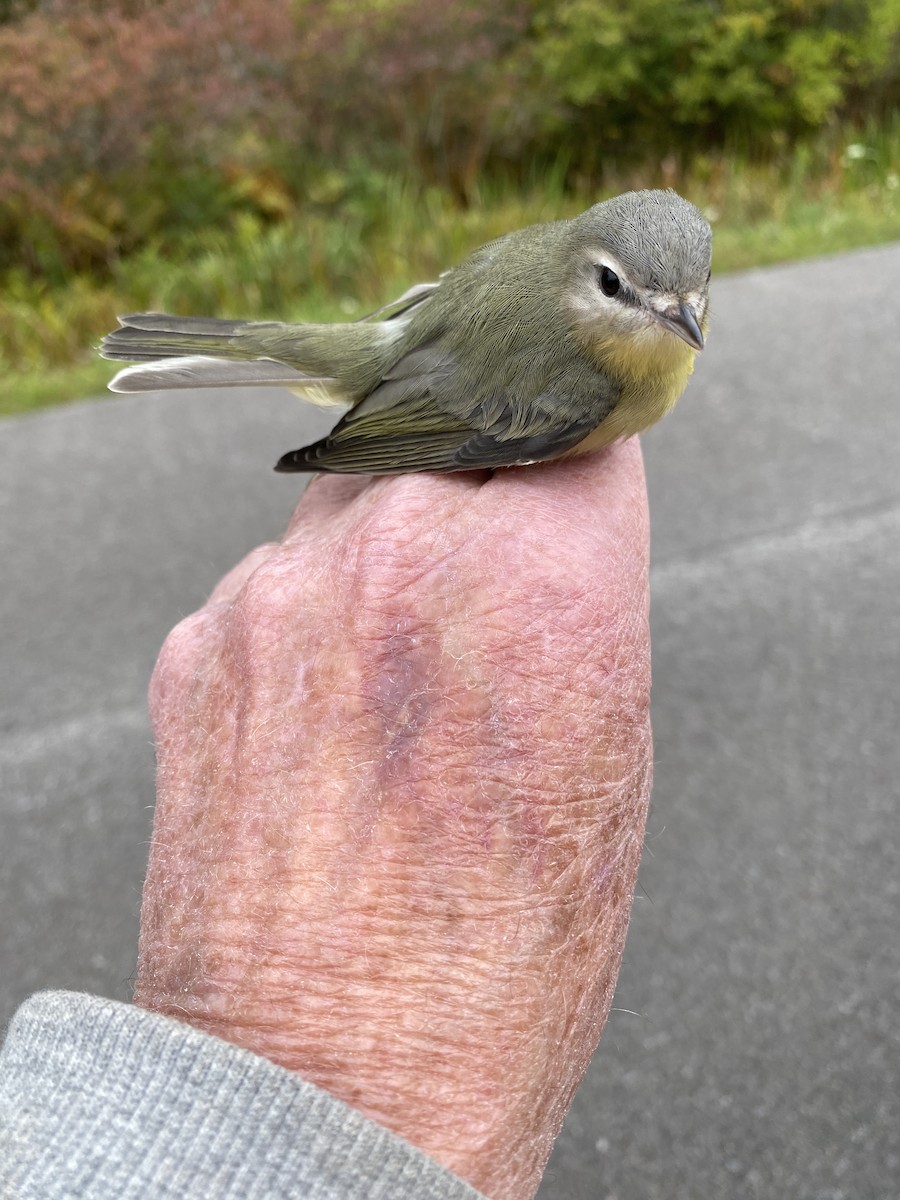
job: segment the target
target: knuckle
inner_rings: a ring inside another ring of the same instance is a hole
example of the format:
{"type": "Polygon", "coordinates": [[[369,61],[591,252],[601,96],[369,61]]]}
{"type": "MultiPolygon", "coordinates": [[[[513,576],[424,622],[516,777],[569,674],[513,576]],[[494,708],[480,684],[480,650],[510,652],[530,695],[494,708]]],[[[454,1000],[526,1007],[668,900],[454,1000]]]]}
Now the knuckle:
{"type": "Polygon", "coordinates": [[[253,574],[269,559],[277,555],[281,547],[276,543],[267,543],[257,547],[221,579],[210,595],[206,605],[219,605],[228,606],[253,574]]]}
{"type": "Polygon", "coordinates": [[[417,587],[440,564],[457,555],[460,551],[461,527],[455,519],[453,502],[458,496],[441,480],[419,474],[393,478],[389,487],[382,489],[364,516],[347,532],[342,549],[342,565],[357,592],[367,602],[378,605],[380,601],[390,602],[416,593],[417,587]]]}
{"type": "Polygon", "coordinates": [[[210,616],[206,610],[201,609],[178,623],[168,634],[159,653],[151,678],[149,690],[149,702],[151,714],[155,716],[161,708],[171,702],[175,694],[183,691],[196,672],[197,666],[210,635],[210,616]]]}
{"type": "Polygon", "coordinates": [[[304,594],[305,574],[298,562],[289,555],[281,555],[262,564],[247,580],[224,615],[224,651],[231,663],[248,679],[271,669],[274,660],[289,647],[295,645],[298,634],[307,620],[310,601],[304,594]]]}
{"type": "Polygon", "coordinates": [[[232,606],[240,624],[251,626],[284,618],[287,609],[294,603],[293,571],[291,563],[277,557],[262,562],[247,578],[234,599],[232,606]]]}

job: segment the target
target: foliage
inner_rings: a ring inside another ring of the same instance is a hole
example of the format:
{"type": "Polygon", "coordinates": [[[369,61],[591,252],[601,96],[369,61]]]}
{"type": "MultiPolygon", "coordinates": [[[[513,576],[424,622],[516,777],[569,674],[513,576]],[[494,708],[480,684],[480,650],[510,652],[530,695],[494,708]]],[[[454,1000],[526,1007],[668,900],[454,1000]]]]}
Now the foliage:
{"type": "Polygon", "coordinates": [[[0,0],[0,24],[10,22],[20,17],[33,10],[36,6],[38,0],[0,0]]]}
{"type": "Polygon", "coordinates": [[[519,181],[552,163],[566,163],[570,178],[597,181],[649,156],[686,161],[699,151],[740,149],[755,156],[770,154],[837,118],[887,114],[900,104],[900,0],[492,0],[261,0],[6,0],[0,22],[0,271],[14,265],[58,281],[71,270],[105,270],[121,256],[167,232],[202,230],[241,210],[278,221],[300,204],[340,208],[359,180],[374,171],[407,174],[419,183],[446,186],[461,200],[470,202],[480,178],[502,175],[519,181]]]}
{"type": "Polygon", "coordinates": [[[233,138],[243,129],[252,129],[263,120],[278,58],[273,52],[294,38],[289,4],[260,5],[250,17],[247,5],[236,0],[97,5],[71,0],[47,0],[37,12],[0,28],[0,267],[14,263],[56,279],[69,270],[104,265],[174,219],[183,228],[198,227],[220,218],[232,203],[224,177],[233,138]]]}
{"type": "MultiPolygon", "coordinates": [[[[114,367],[94,359],[92,348],[121,312],[137,309],[314,320],[356,319],[419,278],[430,278],[474,247],[510,229],[574,214],[602,197],[592,189],[581,193],[564,188],[561,174],[526,189],[514,184],[481,184],[466,208],[446,189],[413,187],[402,178],[372,174],[341,207],[345,218],[339,222],[327,208],[299,212],[276,222],[248,213],[235,214],[224,226],[149,244],[115,263],[108,280],[80,273],[55,287],[20,270],[9,275],[0,317],[0,413],[102,390],[114,367]]],[[[700,156],[678,183],[684,193],[705,211],[715,226],[715,272],[834,251],[900,237],[900,122],[890,128],[864,130],[857,140],[820,138],[771,163],[746,164],[718,155],[700,156]]],[[[652,170],[608,181],[609,191],[661,182],[652,170]]]]}
{"type": "Polygon", "coordinates": [[[512,50],[526,38],[532,6],[529,0],[453,0],[367,0],[305,0],[296,6],[298,26],[297,56],[291,65],[296,86],[293,98],[297,111],[307,116],[303,146],[318,161],[346,162],[349,154],[383,166],[406,167],[426,181],[445,183],[465,194],[494,150],[517,147],[523,108],[512,102],[521,82],[512,50]]]}
{"type": "Polygon", "coordinates": [[[875,188],[889,226],[897,205],[884,182],[898,173],[895,115],[900,108],[900,0],[491,0],[81,0],[0,0],[0,368],[69,362],[109,324],[116,307],[165,306],[189,310],[288,313],[301,296],[329,311],[352,296],[372,305],[418,270],[432,274],[486,234],[583,206],[602,192],[657,182],[692,189],[730,222],[770,220],[772,200],[753,186],[744,208],[735,203],[735,180],[749,180],[758,166],[779,195],[805,189],[791,210],[829,190],[841,197],[875,188]],[[844,159],[847,140],[875,148],[876,159],[844,159]]]}
{"type": "Polygon", "coordinates": [[[893,0],[655,0],[568,0],[546,3],[536,19],[532,55],[551,94],[566,102],[549,124],[556,135],[593,141],[598,162],[611,151],[620,155],[631,147],[680,154],[723,145],[759,154],[774,144],[781,145],[842,115],[859,117],[877,107],[882,115],[900,102],[897,67],[900,50],[900,2],[893,0]]]}

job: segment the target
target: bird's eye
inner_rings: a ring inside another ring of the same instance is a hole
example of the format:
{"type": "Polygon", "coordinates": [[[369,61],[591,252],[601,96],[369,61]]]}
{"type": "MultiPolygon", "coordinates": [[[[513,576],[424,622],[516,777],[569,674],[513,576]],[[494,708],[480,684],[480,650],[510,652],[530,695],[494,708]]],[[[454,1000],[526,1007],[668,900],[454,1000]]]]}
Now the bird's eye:
{"type": "Polygon", "coordinates": [[[620,289],[620,281],[618,276],[607,266],[603,266],[600,271],[599,276],[599,280],[600,288],[606,296],[611,297],[617,294],[620,289]]]}

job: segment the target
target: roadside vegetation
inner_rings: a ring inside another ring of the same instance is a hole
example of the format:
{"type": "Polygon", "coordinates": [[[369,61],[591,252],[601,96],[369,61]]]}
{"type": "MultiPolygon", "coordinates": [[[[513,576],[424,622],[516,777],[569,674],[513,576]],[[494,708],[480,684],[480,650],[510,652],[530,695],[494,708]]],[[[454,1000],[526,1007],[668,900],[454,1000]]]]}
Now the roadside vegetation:
{"type": "Polygon", "coordinates": [[[569,215],[627,187],[674,186],[706,212],[715,228],[715,270],[725,271],[900,239],[900,0],[755,0],[711,5],[705,0],[497,0],[488,7],[479,0],[203,0],[0,0],[0,412],[7,413],[99,392],[112,372],[91,350],[119,313],[143,309],[291,319],[355,319],[420,278],[430,278],[480,243],[513,227],[569,215]]]}

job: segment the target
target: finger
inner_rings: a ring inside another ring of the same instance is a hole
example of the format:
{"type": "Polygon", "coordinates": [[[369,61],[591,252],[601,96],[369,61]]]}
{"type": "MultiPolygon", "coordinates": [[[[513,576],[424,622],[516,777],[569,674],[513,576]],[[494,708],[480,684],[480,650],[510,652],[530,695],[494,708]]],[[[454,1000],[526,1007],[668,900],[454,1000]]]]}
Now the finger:
{"type": "Polygon", "coordinates": [[[207,606],[229,605],[241,590],[249,577],[264,563],[277,554],[280,548],[279,543],[269,543],[257,547],[253,550],[220,580],[208,598],[207,606]]]}
{"type": "Polygon", "coordinates": [[[447,501],[464,504],[470,493],[477,491],[490,476],[488,471],[465,471],[442,473],[409,473],[387,476],[343,475],[317,475],[306,490],[288,526],[283,544],[299,540],[313,530],[319,533],[327,522],[352,513],[358,515],[367,506],[373,506],[388,495],[413,490],[422,494],[423,503],[433,503],[436,511],[443,511],[447,501]]]}
{"type": "Polygon", "coordinates": [[[289,542],[311,526],[319,527],[339,513],[344,511],[375,482],[374,477],[363,475],[335,475],[317,474],[311,480],[304,492],[289,522],[282,542],[289,542]]]}
{"type": "Polygon", "coordinates": [[[549,521],[559,532],[575,534],[581,540],[602,542],[608,548],[610,541],[629,543],[631,548],[645,544],[649,536],[646,488],[639,438],[633,437],[605,449],[578,457],[497,472],[484,491],[492,503],[516,509],[518,528],[545,530],[549,521]]]}

